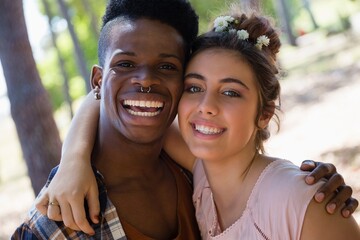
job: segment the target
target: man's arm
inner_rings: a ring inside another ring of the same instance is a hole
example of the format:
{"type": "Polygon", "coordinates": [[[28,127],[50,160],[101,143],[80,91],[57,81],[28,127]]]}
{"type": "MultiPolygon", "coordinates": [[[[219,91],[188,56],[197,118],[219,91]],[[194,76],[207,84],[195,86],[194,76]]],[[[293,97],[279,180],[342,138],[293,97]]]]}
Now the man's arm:
{"type": "Polygon", "coordinates": [[[342,206],[341,213],[345,218],[350,217],[355,210],[358,206],[358,200],[352,198],[352,188],[344,183],[344,179],[337,171],[335,166],[333,164],[329,163],[316,162],[311,160],[304,160],[300,168],[300,169],[304,171],[311,171],[307,177],[305,178],[305,182],[310,185],[314,184],[323,178],[328,179],[318,190],[314,197],[316,202],[321,203],[326,199],[326,211],[331,214],[335,213],[336,210],[342,206]],[[332,196],[329,198],[327,197],[332,196]]]}

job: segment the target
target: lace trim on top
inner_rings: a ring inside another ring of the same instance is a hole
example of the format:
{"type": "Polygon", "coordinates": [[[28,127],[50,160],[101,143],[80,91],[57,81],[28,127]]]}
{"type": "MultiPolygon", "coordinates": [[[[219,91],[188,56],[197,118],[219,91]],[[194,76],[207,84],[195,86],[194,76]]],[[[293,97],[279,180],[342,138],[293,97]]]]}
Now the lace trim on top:
{"type": "MultiPolygon", "coordinates": [[[[218,218],[213,197],[213,193],[211,191],[211,197],[213,216],[213,223],[210,229],[209,230],[209,235],[211,239],[215,239],[223,237],[234,228],[235,228],[239,225],[240,225],[244,218],[243,216],[249,212],[250,215],[250,207],[249,205],[251,201],[255,196],[254,193],[257,189],[260,184],[260,183],[265,176],[266,174],[272,166],[286,160],[281,159],[277,159],[267,165],[261,173],[256,182],[247,201],[246,206],[243,212],[239,218],[230,226],[223,231],[221,233],[221,230],[219,224],[218,218]]],[[[254,221],[254,226],[262,237],[266,240],[270,240],[257,224],[254,221]]]]}

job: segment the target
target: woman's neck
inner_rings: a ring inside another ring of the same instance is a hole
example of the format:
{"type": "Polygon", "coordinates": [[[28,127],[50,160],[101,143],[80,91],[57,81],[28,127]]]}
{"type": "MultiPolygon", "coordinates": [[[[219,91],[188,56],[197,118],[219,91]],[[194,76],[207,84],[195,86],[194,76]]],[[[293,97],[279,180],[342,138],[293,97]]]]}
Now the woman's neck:
{"type": "Polygon", "coordinates": [[[257,151],[253,150],[230,158],[215,162],[215,161],[208,162],[204,159],[204,167],[213,195],[217,211],[218,218],[220,225],[223,230],[229,227],[238,219],[239,219],[246,207],[247,201],[258,178],[262,171],[265,167],[262,156],[257,153],[257,151]]]}

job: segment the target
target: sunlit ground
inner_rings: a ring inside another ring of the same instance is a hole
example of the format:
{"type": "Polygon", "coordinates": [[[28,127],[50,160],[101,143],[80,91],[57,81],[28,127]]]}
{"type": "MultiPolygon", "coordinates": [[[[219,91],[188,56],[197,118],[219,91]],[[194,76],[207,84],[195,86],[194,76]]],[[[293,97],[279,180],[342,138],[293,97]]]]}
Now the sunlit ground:
{"type": "MultiPolygon", "coordinates": [[[[307,42],[308,46],[297,50],[286,51],[282,58],[283,68],[291,70],[282,83],[282,108],[284,112],[280,114],[281,120],[281,128],[279,133],[273,133],[266,146],[269,154],[277,156],[291,160],[298,165],[305,159],[312,159],[320,161],[333,163],[344,177],[347,184],[353,187],[354,192],[353,196],[360,201],[360,129],[359,125],[360,119],[360,66],[360,37],[347,34],[336,35],[324,41],[319,40],[323,38],[322,34],[316,34],[301,40],[307,42]]],[[[354,215],[360,225],[360,209],[354,215]]]]}
{"type": "MultiPolygon", "coordinates": [[[[269,154],[293,160],[297,164],[304,159],[312,159],[334,163],[349,185],[353,186],[355,198],[360,199],[360,151],[360,77],[360,42],[358,37],[339,35],[327,39],[321,34],[314,34],[301,40],[305,46],[296,49],[285,46],[281,61],[283,68],[290,70],[282,83],[283,88],[282,106],[285,113],[281,115],[282,121],[280,134],[273,134],[267,145],[269,154]]],[[[26,172],[14,126],[10,117],[0,117],[0,239],[8,239],[13,230],[21,223],[34,198],[26,172]]],[[[58,113],[56,117],[59,126],[64,133],[68,122],[67,113],[58,113]]],[[[360,211],[357,211],[354,215],[360,224],[360,211]]]]}

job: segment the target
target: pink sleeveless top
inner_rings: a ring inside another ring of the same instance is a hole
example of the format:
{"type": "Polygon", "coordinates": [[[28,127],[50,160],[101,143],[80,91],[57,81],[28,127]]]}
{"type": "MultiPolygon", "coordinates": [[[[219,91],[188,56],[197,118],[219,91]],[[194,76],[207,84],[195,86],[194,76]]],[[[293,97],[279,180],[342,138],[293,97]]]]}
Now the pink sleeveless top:
{"type": "Polygon", "coordinates": [[[284,160],[277,160],[269,164],[262,172],[257,181],[247,202],[247,206],[242,215],[233,225],[221,232],[211,191],[203,166],[202,160],[196,160],[194,167],[194,190],[193,199],[196,210],[196,216],[201,233],[203,239],[215,239],[219,240],[240,239],[263,239],[267,240],[272,239],[300,239],[301,232],[305,214],[307,207],[317,190],[323,182],[318,183],[310,186],[305,183],[304,178],[308,173],[302,171],[290,161],[284,160]]]}

